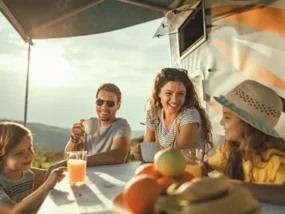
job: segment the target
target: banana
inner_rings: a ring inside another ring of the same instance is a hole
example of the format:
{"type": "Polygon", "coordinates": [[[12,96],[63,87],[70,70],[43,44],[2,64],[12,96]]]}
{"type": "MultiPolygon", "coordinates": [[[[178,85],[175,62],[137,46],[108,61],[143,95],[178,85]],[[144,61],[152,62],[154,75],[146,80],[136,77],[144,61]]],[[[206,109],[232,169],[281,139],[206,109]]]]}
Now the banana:
{"type": "Polygon", "coordinates": [[[155,204],[154,210],[155,212],[153,213],[161,213],[165,212],[168,214],[181,214],[186,207],[182,204],[179,198],[179,196],[175,195],[170,196],[168,195],[161,195],[163,196],[159,196],[155,204]]]}
{"type": "Polygon", "coordinates": [[[186,182],[179,186],[174,184],[170,186],[167,190],[167,194],[171,196],[176,196],[181,200],[187,200],[189,203],[203,201],[214,197],[228,192],[231,186],[229,180],[226,176],[222,174],[218,174],[217,176],[211,178],[207,177],[205,177],[201,178],[201,180],[194,182],[186,182]]]}
{"type": "Polygon", "coordinates": [[[229,214],[227,213],[236,214],[259,214],[260,212],[260,206],[259,202],[252,197],[250,193],[246,188],[242,187],[237,187],[239,188],[232,188],[226,196],[211,200],[204,201],[200,203],[199,202],[195,203],[192,203],[184,207],[183,212],[179,213],[182,214],[189,214],[187,213],[196,214],[201,214],[199,213],[207,214],[211,214],[215,213],[222,214],[229,214]]]}

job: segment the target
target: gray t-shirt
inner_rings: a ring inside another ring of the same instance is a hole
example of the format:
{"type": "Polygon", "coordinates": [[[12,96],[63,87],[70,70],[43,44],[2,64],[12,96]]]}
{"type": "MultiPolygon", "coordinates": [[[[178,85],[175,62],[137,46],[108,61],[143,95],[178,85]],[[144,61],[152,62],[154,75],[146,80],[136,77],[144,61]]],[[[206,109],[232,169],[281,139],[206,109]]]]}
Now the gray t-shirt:
{"type": "Polygon", "coordinates": [[[8,201],[13,201],[17,203],[18,203],[30,194],[32,193],[34,185],[35,177],[34,173],[30,171],[25,171],[27,172],[23,172],[23,177],[19,180],[12,180],[0,174],[0,204],[2,204],[8,201]]]}
{"type": "Polygon", "coordinates": [[[88,135],[89,134],[84,134],[84,147],[88,154],[89,155],[95,154],[108,151],[110,150],[113,142],[116,138],[122,137],[126,137],[130,139],[131,139],[131,129],[127,121],[127,120],[120,118],[116,118],[116,119],[111,125],[107,126],[102,126],[98,129],[97,133],[88,135]]]}
{"type": "MultiPolygon", "coordinates": [[[[168,131],[163,120],[164,114],[162,110],[160,110],[158,114],[159,116],[158,134],[158,138],[159,144],[165,147],[169,146],[174,140],[176,136],[177,128],[176,123],[176,121],[180,128],[185,124],[198,123],[199,125],[198,135],[195,143],[194,148],[198,149],[202,149],[204,148],[204,144],[201,140],[202,129],[201,128],[201,118],[200,114],[196,108],[192,107],[193,108],[188,108],[182,111],[180,117],[176,118],[171,127],[168,131]]],[[[150,109],[148,112],[147,110],[146,121],[146,126],[149,130],[154,131],[154,121],[153,117],[152,112],[150,109]]]]}

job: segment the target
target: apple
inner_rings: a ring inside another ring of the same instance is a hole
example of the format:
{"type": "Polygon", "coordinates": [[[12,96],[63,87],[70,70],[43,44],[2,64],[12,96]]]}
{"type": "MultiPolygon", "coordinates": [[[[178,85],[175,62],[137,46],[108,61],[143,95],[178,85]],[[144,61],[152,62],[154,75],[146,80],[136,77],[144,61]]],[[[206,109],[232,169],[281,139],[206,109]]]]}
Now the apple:
{"type": "Polygon", "coordinates": [[[182,175],[186,167],[187,163],[187,162],[184,156],[181,152],[181,151],[175,148],[167,148],[156,153],[155,157],[154,158],[154,163],[156,168],[162,175],[172,177],[178,177],[182,175]]]}

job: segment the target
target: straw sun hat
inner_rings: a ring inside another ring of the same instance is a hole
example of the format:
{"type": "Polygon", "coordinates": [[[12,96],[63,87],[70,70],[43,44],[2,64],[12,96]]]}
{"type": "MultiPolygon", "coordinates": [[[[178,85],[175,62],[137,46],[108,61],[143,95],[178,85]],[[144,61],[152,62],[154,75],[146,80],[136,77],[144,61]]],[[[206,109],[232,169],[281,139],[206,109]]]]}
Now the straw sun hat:
{"type": "Polygon", "coordinates": [[[257,82],[250,80],[246,80],[238,85],[229,92],[224,96],[214,97],[215,100],[225,107],[229,108],[232,112],[236,114],[242,120],[266,134],[276,137],[280,137],[276,130],[274,128],[278,121],[280,117],[282,111],[283,105],[281,100],[277,93],[271,89],[257,82]]]}

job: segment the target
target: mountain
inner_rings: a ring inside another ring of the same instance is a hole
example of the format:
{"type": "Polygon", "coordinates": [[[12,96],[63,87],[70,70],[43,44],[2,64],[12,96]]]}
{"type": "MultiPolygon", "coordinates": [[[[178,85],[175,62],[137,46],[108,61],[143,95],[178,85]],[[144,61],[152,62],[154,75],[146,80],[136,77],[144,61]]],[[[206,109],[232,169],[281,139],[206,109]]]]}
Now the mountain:
{"type": "MultiPolygon", "coordinates": [[[[27,128],[29,128],[32,132],[34,140],[34,144],[35,143],[39,144],[41,148],[46,149],[53,149],[57,151],[63,151],[64,148],[70,137],[70,129],[66,128],[62,128],[54,126],[47,125],[39,123],[27,123],[27,128]]],[[[0,119],[0,122],[8,121],[12,121],[10,120],[4,119],[0,119]]],[[[14,121],[12,122],[23,123],[22,121],[14,121]]]]}
{"type": "MultiPolygon", "coordinates": [[[[34,140],[34,144],[35,143],[39,144],[42,149],[52,149],[58,151],[63,151],[65,146],[69,139],[71,130],[69,128],[65,128],[47,125],[39,123],[27,123],[27,128],[29,128],[32,132],[34,140]]],[[[132,138],[135,138],[140,137],[144,135],[144,131],[133,131],[132,134],[132,138]]],[[[12,121],[12,120],[6,119],[0,119],[0,122],[8,121],[12,121]]],[[[19,123],[23,124],[23,122],[21,121],[13,121],[19,123]]]]}
{"type": "Polygon", "coordinates": [[[134,130],[133,132],[132,130],[132,139],[135,138],[141,137],[144,136],[144,131],[143,130],[139,130],[138,132],[138,130],[134,130]]]}

